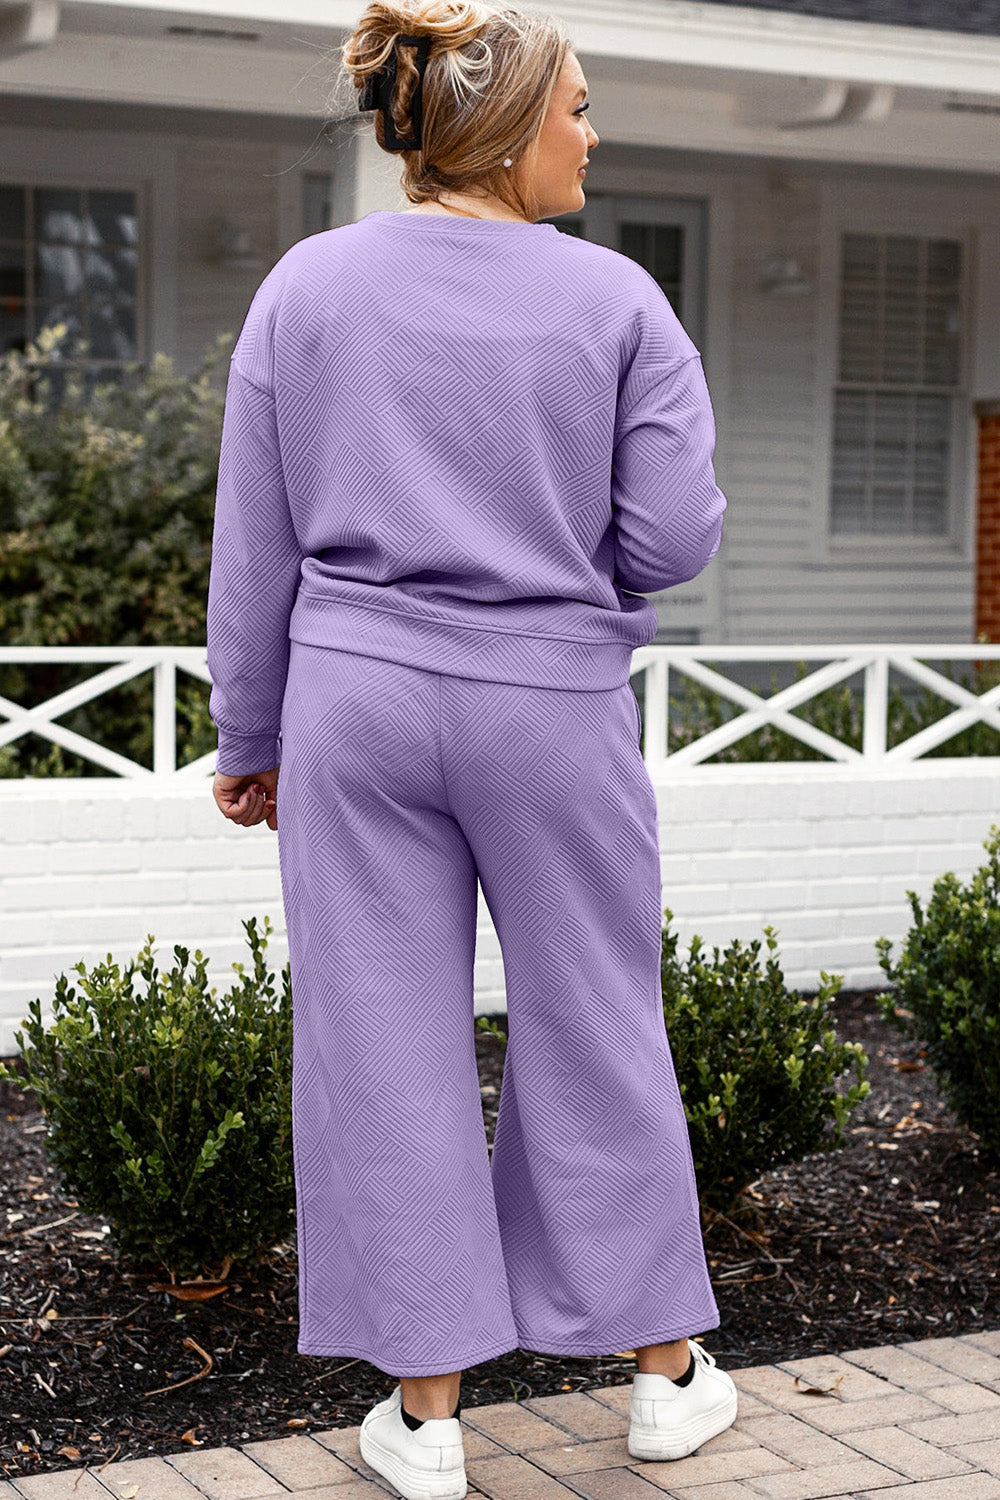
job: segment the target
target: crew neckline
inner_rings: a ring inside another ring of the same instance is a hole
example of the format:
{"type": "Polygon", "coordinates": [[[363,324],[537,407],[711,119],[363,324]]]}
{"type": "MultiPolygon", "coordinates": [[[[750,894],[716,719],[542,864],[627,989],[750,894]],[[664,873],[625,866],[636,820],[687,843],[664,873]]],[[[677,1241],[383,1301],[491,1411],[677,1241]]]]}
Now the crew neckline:
{"type": "Polygon", "coordinates": [[[453,229],[457,228],[463,232],[479,232],[485,226],[506,231],[517,231],[546,229],[559,232],[556,225],[546,222],[540,222],[468,217],[448,214],[420,214],[403,211],[373,210],[363,217],[399,223],[405,217],[408,221],[429,227],[453,229]]]}

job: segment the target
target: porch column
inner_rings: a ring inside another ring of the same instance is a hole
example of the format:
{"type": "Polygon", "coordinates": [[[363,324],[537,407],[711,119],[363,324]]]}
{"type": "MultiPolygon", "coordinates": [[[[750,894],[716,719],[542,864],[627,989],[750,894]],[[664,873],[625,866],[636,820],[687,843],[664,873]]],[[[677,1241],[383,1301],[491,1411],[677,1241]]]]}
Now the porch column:
{"type": "Polygon", "coordinates": [[[976,607],[975,630],[977,641],[982,635],[991,642],[1000,641],[1000,399],[975,402],[974,408],[979,424],[976,548],[976,607]]]}

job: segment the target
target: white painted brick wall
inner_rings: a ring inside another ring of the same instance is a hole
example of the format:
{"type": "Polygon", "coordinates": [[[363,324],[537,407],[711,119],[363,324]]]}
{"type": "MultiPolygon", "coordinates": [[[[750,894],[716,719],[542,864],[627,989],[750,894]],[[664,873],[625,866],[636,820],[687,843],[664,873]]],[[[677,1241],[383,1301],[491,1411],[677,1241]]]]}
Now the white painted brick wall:
{"type": "MultiPolygon", "coordinates": [[[[927,761],[863,772],[843,765],[719,766],[678,771],[658,785],[663,905],[672,908],[682,950],[696,931],[710,947],[762,937],[765,922],[777,928],[782,967],[790,985],[815,991],[821,970],[843,974],[847,987],[883,985],[873,941],[884,934],[898,946],[910,923],[908,888],[926,899],[937,875],[951,869],[963,880],[985,860],[983,841],[1000,814],[1000,760],[927,761]]],[[[278,989],[287,954],[276,835],[263,824],[248,830],[225,822],[211,798],[210,780],[189,784],[73,779],[0,782],[0,1056],[17,1050],[16,1030],[36,996],[49,1020],[55,979],[62,972],[75,984],[75,962],[128,961],[152,931],[160,970],[171,967],[175,942],[209,957],[208,982],[224,992],[237,980],[231,963],[250,959],[242,920],[269,915],[274,927],[267,951],[278,989]]],[[[503,963],[489,911],[480,892],[475,979],[476,1014],[504,1010],[503,963]]]]}

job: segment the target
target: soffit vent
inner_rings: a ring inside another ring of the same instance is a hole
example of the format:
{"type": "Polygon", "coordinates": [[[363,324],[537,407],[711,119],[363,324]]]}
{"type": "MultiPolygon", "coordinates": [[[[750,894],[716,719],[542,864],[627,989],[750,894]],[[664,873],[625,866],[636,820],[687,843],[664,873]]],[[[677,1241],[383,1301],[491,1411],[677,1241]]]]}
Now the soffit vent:
{"type": "Polygon", "coordinates": [[[261,39],[259,33],[218,28],[177,25],[171,25],[165,28],[166,32],[173,35],[224,40],[256,42],[261,39]]]}
{"type": "Polygon", "coordinates": [[[978,103],[948,100],[944,103],[943,108],[948,111],[956,111],[983,115],[1000,116],[1000,104],[978,103]]]}

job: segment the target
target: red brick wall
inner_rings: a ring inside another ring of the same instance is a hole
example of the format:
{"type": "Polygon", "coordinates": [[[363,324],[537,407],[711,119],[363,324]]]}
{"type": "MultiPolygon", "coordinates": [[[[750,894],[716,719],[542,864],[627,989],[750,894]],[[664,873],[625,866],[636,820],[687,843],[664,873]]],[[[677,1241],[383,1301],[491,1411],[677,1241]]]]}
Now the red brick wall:
{"type": "Polygon", "coordinates": [[[976,640],[984,636],[991,642],[1000,642],[1000,401],[976,403],[979,426],[977,528],[976,533],[976,640]]]}

